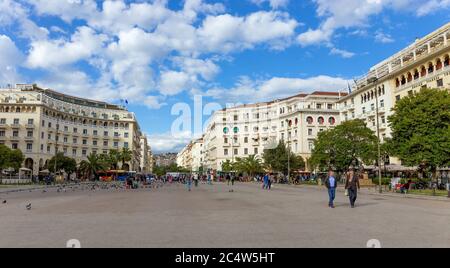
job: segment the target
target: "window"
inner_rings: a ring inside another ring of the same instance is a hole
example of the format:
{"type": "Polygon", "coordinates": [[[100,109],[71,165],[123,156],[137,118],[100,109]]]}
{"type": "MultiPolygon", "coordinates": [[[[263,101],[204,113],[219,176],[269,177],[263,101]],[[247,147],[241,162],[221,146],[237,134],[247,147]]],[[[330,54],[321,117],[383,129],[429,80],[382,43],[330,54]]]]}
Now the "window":
{"type": "Polygon", "coordinates": [[[375,109],[375,104],[372,103],[371,106],[371,111],[374,111],[375,109]]]}
{"type": "Polygon", "coordinates": [[[48,140],[51,140],[52,139],[52,135],[50,134],[48,134],[48,140]]]}
{"type": "Polygon", "coordinates": [[[116,147],[116,149],[119,145],[120,144],[116,141],[115,143],[114,141],[114,147],[116,147]]]}
{"type": "Polygon", "coordinates": [[[248,155],[248,148],[245,148],[244,151],[244,155],[248,155]]]}
{"type": "Polygon", "coordinates": [[[45,120],[42,120],[42,122],[41,126],[44,127],[45,127],[45,120]]]}
{"type": "Polygon", "coordinates": [[[67,148],[63,148],[64,155],[67,155],[67,148]]]}
{"type": "Polygon", "coordinates": [[[384,106],[384,100],[380,100],[380,107],[383,108],[384,106]]]}
{"type": "Polygon", "coordinates": [[[234,121],[238,121],[238,115],[234,115],[234,121]]]}
{"type": "Polygon", "coordinates": [[[399,101],[401,99],[400,95],[397,95],[396,97],[396,101],[399,101]]]}
{"type": "Polygon", "coordinates": [[[118,132],[114,132],[114,137],[119,137],[119,133],[118,132]]]}
{"type": "Polygon", "coordinates": [[[68,138],[66,137],[64,137],[63,142],[66,143],[68,142],[68,138]]]}
{"type": "Polygon", "coordinates": [[[77,144],[77,138],[73,138],[73,144],[77,144]]]}
{"type": "Polygon", "coordinates": [[[18,125],[19,123],[19,119],[14,119],[13,123],[14,125],[18,125]]]}
{"type": "Polygon", "coordinates": [[[75,156],[77,155],[77,150],[76,149],[72,149],[72,155],[75,156]]]}
{"type": "Polygon", "coordinates": [[[124,135],[125,138],[128,138],[129,137],[129,133],[127,132],[125,132],[124,135]]]}
{"type": "Polygon", "coordinates": [[[365,114],[366,112],[366,107],[362,107],[362,113],[365,114]]]}
{"type": "Polygon", "coordinates": [[[82,142],[83,145],[87,145],[87,140],[85,139],[83,139],[82,142]]]}
{"type": "Polygon", "coordinates": [[[330,125],[334,125],[336,122],[335,118],[334,117],[330,117],[329,119],[329,123],[330,125]]]}
{"type": "Polygon", "coordinates": [[[64,126],[64,131],[67,132],[68,132],[68,126],[64,126]]]}
{"type": "Polygon", "coordinates": [[[238,148],[234,149],[234,155],[238,155],[239,154],[239,150],[237,149],[238,148]]]}
{"type": "Polygon", "coordinates": [[[28,125],[33,125],[34,123],[34,119],[28,119],[28,125]]]}
{"type": "Polygon", "coordinates": [[[311,136],[313,135],[313,129],[308,129],[308,135],[311,136]]]}
{"type": "Polygon", "coordinates": [[[51,128],[52,127],[52,123],[50,121],[48,124],[48,128],[51,128]]]}
{"type": "Polygon", "coordinates": [[[73,130],[74,133],[77,133],[78,131],[77,127],[76,129],[75,127],[73,130]]]}
{"type": "Polygon", "coordinates": [[[5,135],[5,131],[0,131],[0,137],[4,137],[5,135]]]}
{"type": "Polygon", "coordinates": [[[104,136],[107,137],[108,135],[108,131],[104,131],[104,136]]]}
{"type": "Polygon", "coordinates": [[[93,146],[97,146],[98,143],[95,139],[93,142],[93,146]]]}
{"type": "Polygon", "coordinates": [[[104,141],[103,144],[104,147],[107,147],[108,145],[108,141],[104,141]]]}
{"type": "Polygon", "coordinates": [[[224,149],[224,155],[227,156],[228,154],[228,149],[224,149]]]}
{"type": "Polygon", "coordinates": [[[88,134],[88,130],[87,129],[83,129],[83,135],[87,135],[88,134]]]}
{"type": "Polygon", "coordinates": [[[443,87],[444,85],[442,77],[441,79],[438,79],[437,82],[437,87],[443,87]]]}
{"type": "Polygon", "coordinates": [[[41,152],[43,152],[44,149],[44,145],[42,143],[40,147],[41,152]]]}
{"type": "Polygon", "coordinates": [[[98,136],[98,131],[96,130],[94,130],[93,133],[94,136],[98,136]]]}
{"type": "Polygon", "coordinates": [[[50,146],[47,146],[47,152],[49,153],[51,150],[50,146]]]}
{"type": "Polygon", "coordinates": [[[256,156],[259,152],[258,148],[254,148],[254,153],[256,156]]]}
{"type": "Polygon", "coordinates": [[[13,131],[13,137],[18,137],[19,135],[19,131],[13,131]]]}
{"type": "Polygon", "coordinates": [[[28,131],[27,133],[27,137],[33,137],[33,131],[28,131]]]}
{"type": "Polygon", "coordinates": [[[224,143],[227,144],[228,144],[228,138],[224,138],[224,143]]]}
{"type": "Polygon", "coordinates": [[[385,124],[386,122],[386,117],[384,116],[382,116],[381,119],[382,124],[385,124]]]}
{"type": "Polygon", "coordinates": [[[12,143],[11,149],[12,148],[14,150],[18,149],[18,144],[16,143],[12,143]]]}
{"type": "Polygon", "coordinates": [[[312,124],[314,121],[312,117],[307,117],[307,122],[308,124],[312,124]]]}
{"type": "Polygon", "coordinates": [[[129,148],[129,143],[128,142],[124,142],[124,148],[129,148]]]}
{"type": "Polygon", "coordinates": [[[309,142],[308,147],[311,152],[314,148],[314,143],[313,142],[309,142]]]}
{"type": "Polygon", "coordinates": [[[318,104],[316,105],[317,109],[322,109],[322,104],[318,104]]]}
{"type": "Polygon", "coordinates": [[[248,137],[245,137],[244,139],[244,143],[248,143],[248,137]]]}
{"type": "Polygon", "coordinates": [[[87,150],[83,149],[82,151],[82,155],[85,156],[87,155],[87,150]]]}
{"type": "Polygon", "coordinates": [[[333,108],[333,104],[329,104],[327,105],[329,110],[332,110],[333,108]]]}
{"type": "Polygon", "coordinates": [[[319,124],[323,125],[324,123],[325,122],[323,117],[319,117],[318,120],[319,124]]]}
{"type": "Polygon", "coordinates": [[[6,118],[1,118],[0,120],[0,124],[4,124],[2,125],[6,124],[6,118]]]}

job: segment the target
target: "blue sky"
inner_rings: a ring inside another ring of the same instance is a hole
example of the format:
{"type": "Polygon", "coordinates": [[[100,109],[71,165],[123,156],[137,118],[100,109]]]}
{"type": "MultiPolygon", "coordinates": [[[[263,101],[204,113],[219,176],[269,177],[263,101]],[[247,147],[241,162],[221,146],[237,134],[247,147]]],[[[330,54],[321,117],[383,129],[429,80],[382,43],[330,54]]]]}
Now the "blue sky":
{"type": "Polygon", "coordinates": [[[175,135],[171,129],[177,116],[171,113],[175,104],[180,103],[194,108],[193,96],[201,94],[204,105],[213,102],[223,106],[230,103],[262,101],[317,90],[344,90],[352,79],[365,73],[372,66],[449,21],[450,0],[298,0],[153,0],[149,1],[137,0],[96,1],[91,0],[0,0],[0,85],[20,83],[33,83],[69,94],[117,103],[123,98],[129,101],[128,109],[136,113],[143,130],[149,137],[154,151],[177,151],[192,138],[192,126],[186,126],[175,135]]]}

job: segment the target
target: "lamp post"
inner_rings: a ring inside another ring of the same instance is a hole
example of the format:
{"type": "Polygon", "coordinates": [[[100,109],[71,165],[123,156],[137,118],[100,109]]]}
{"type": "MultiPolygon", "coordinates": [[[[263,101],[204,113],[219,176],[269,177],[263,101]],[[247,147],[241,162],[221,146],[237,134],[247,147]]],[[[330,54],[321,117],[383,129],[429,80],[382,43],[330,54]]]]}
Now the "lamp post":
{"type": "Polygon", "coordinates": [[[378,142],[377,140],[378,158],[378,170],[379,190],[380,195],[382,192],[381,163],[381,142],[380,133],[379,114],[379,104],[378,91],[377,86],[378,78],[376,77],[372,77],[368,79],[368,83],[373,83],[375,88],[376,108],[376,118],[377,136],[378,142]]]}
{"type": "Polygon", "coordinates": [[[287,127],[288,131],[287,135],[288,133],[288,166],[287,179],[289,183],[290,180],[290,150],[291,152],[290,147],[290,132],[289,134],[290,127],[290,123],[288,119],[286,119],[287,127]]]}
{"type": "Polygon", "coordinates": [[[56,183],[57,169],[57,164],[58,148],[58,138],[59,122],[59,117],[57,117],[57,120],[55,128],[56,129],[55,136],[55,162],[54,166],[55,176],[55,181],[56,183]]]}

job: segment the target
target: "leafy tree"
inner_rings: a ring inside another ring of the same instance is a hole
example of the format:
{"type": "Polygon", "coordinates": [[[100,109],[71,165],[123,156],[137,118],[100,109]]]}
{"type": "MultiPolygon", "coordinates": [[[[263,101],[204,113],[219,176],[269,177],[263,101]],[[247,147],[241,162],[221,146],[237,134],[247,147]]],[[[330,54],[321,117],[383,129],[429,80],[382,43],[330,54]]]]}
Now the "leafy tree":
{"type": "Polygon", "coordinates": [[[77,171],[77,165],[76,161],[72,158],[64,156],[64,154],[62,153],[58,153],[58,154],[50,159],[48,163],[48,168],[51,172],[55,173],[55,159],[56,161],[56,172],[58,172],[63,170],[69,175],[77,171]]]}
{"type": "Polygon", "coordinates": [[[20,150],[12,150],[6,146],[4,145],[0,145],[0,170],[11,168],[12,168],[16,171],[20,169],[25,158],[23,154],[20,150]]]}
{"type": "Polygon", "coordinates": [[[79,171],[83,174],[83,178],[88,179],[92,179],[90,178],[95,177],[95,179],[98,179],[98,172],[106,171],[108,168],[107,163],[104,162],[98,155],[94,154],[90,154],[87,158],[87,160],[83,160],[80,164],[79,171]]]}
{"type": "Polygon", "coordinates": [[[8,155],[7,166],[12,168],[17,171],[19,170],[23,163],[25,159],[25,157],[21,151],[17,149],[15,150],[10,150],[8,155]]]}
{"type": "Polygon", "coordinates": [[[277,147],[274,149],[265,150],[263,157],[264,162],[268,169],[277,172],[281,172],[287,176],[288,170],[288,166],[290,166],[290,170],[297,170],[305,168],[305,162],[302,157],[295,154],[288,149],[284,141],[280,141],[277,147]],[[290,165],[288,165],[288,160],[289,160],[290,165]]]}
{"type": "Polygon", "coordinates": [[[377,157],[377,144],[378,140],[373,131],[368,128],[363,120],[352,120],[344,122],[340,125],[332,129],[327,130],[320,133],[314,143],[314,147],[310,161],[312,167],[322,170],[332,169],[341,172],[346,171],[353,165],[358,165],[358,163],[373,164],[377,157]]]}
{"type": "Polygon", "coordinates": [[[244,173],[251,177],[253,177],[255,174],[263,172],[263,167],[261,159],[254,155],[251,155],[246,158],[238,158],[235,164],[235,168],[234,169],[239,172],[244,173]]]}
{"type": "Polygon", "coordinates": [[[411,166],[420,166],[433,173],[433,178],[437,179],[437,168],[450,165],[450,94],[447,90],[431,89],[424,89],[419,92],[399,100],[393,110],[394,114],[388,118],[392,132],[392,140],[390,140],[390,146],[393,150],[393,154],[401,159],[404,165],[411,166]]]}

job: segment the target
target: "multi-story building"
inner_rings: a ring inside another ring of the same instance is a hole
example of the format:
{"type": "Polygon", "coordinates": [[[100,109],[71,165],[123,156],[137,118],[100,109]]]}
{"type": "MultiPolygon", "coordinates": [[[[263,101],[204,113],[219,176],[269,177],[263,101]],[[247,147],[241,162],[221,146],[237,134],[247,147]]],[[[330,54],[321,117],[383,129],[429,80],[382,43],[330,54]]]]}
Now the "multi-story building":
{"type": "Polygon", "coordinates": [[[148,140],[146,136],[144,134],[140,139],[140,151],[141,155],[139,172],[146,173],[144,174],[149,174],[153,172],[153,161],[152,157],[151,148],[149,144],[148,145],[148,140]]]}
{"type": "Polygon", "coordinates": [[[157,166],[169,166],[173,164],[177,163],[177,154],[175,153],[164,153],[160,154],[156,154],[154,157],[154,165],[157,166]]]}
{"type": "Polygon", "coordinates": [[[193,172],[200,172],[204,169],[203,156],[203,138],[192,141],[177,155],[177,165],[184,168],[191,170],[193,172]]]}
{"type": "Polygon", "coordinates": [[[252,155],[262,158],[264,150],[274,148],[280,140],[284,140],[289,146],[291,151],[301,156],[307,161],[313,148],[314,141],[318,133],[339,124],[339,113],[336,103],[342,94],[335,92],[315,92],[310,94],[301,94],[288,98],[265,103],[249,104],[218,111],[212,116],[202,139],[197,142],[190,143],[180,154],[180,162],[193,158],[188,164],[196,163],[190,168],[196,168],[201,166],[206,170],[220,171],[224,162],[228,160],[234,161],[237,157],[243,158],[252,155]],[[186,157],[182,155],[191,155],[186,157]]]}
{"type": "MultiPolygon", "coordinates": [[[[449,23],[424,37],[416,40],[413,44],[371,68],[368,74],[357,80],[352,92],[339,100],[339,105],[341,112],[341,120],[343,121],[357,118],[365,120],[370,128],[375,132],[377,131],[377,109],[380,129],[380,137],[382,141],[386,138],[391,137],[391,130],[388,122],[388,118],[392,113],[392,109],[397,101],[406,96],[418,91],[423,88],[429,88],[450,89],[450,23],[449,23]]],[[[392,163],[399,164],[398,159],[391,159],[392,163]]]]}
{"type": "Polygon", "coordinates": [[[91,153],[107,153],[112,149],[129,148],[133,153],[131,161],[125,165],[124,169],[138,171],[141,161],[141,131],[135,115],[124,108],[119,106],[97,101],[70,96],[48,89],[44,89],[34,85],[17,85],[13,88],[0,89],[0,143],[14,149],[20,149],[25,155],[24,167],[31,169],[35,176],[46,167],[49,160],[58,152],[63,152],[66,156],[74,158],[78,163],[86,158],[91,153]]]}

